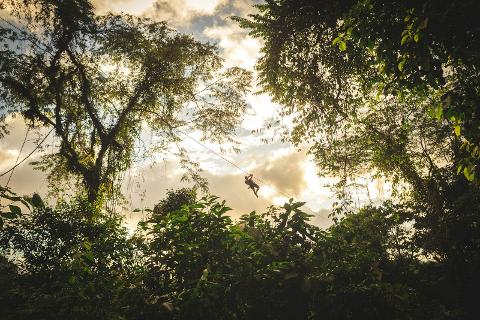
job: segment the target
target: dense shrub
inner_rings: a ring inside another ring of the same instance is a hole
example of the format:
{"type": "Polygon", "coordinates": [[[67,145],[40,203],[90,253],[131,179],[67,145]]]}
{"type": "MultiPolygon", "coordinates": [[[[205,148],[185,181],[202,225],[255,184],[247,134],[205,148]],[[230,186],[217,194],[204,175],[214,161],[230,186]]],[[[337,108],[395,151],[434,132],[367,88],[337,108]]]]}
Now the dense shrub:
{"type": "MultiPolygon", "coordinates": [[[[118,217],[98,212],[92,221],[83,214],[86,204],[80,201],[59,205],[55,209],[40,207],[8,221],[0,231],[1,258],[0,263],[0,308],[2,319],[310,319],[460,319],[470,317],[469,310],[448,297],[457,294],[447,278],[453,275],[450,262],[428,258],[422,245],[427,234],[420,229],[421,221],[416,223],[413,209],[386,202],[380,207],[364,207],[354,214],[348,214],[328,229],[322,230],[309,223],[309,215],[301,210],[303,203],[288,202],[282,207],[271,207],[263,214],[252,212],[235,221],[228,215],[230,208],[213,196],[201,198],[175,196],[172,191],[161,203],[177,209],[172,211],[152,212],[150,219],[141,223],[133,235],[129,234],[118,217]]],[[[471,260],[464,260],[462,266],[472,267],[477,256],[470,254],[471,260]]],[[[473,269],[465,269],[461,279],[474,276],[473,269]]]]}

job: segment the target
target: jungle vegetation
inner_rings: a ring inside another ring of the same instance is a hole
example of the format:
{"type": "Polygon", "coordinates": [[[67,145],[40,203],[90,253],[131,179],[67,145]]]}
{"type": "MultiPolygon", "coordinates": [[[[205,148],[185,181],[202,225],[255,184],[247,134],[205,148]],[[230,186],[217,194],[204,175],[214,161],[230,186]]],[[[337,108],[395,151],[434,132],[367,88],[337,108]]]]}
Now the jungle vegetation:
{"type": "MultiPolygon", "coordinates": [[[[32,129],[46,127],[62,141],[56,156],[43,159],[37,166],[48,172],[52,188],[73,181],[75,196],[51,206],[37,194],[22,196],[7,187],[1,187],[2,209],[0,216],[0,319],[471,319],[479,319],[477,289],[480,285],[480,246],[479,131],[480,5],[477,1],[269,0],[257,6],[258,14],[233,19],[263,41],[262,54],[257,67],[263,91],[281,105],[281,115],[293,118],[293,130],[284,129],[283,138],[297,146],[308,147],[320,174],[338,178],[333,226],[323,230],[311,224],[303,202],[294,201],[243,215],[237,222],[229,216],[230,207],[220,198],[187,188],[168,191],[133,233],[127,231],[121,215],[105,208],[105,201],[119,193],[114,182],[135,161],[134,142],[145,124],[160,137],[158,148],[168,148],[179,141],[174,128],[193,127],[202,131],[205,139],[218,142],[230,141],[243,115],[251,74],[239,68],[224,70],[217,48],[171,30],[166,24],[126,15],[96,16],[88,0],[9,0],[0,3],[11,8],[22,26],[4,25],[0,28],[0,89],[2,114],[20,113],[32,129]],[[391,182],[393,190],[390,200],[356,207],[350,196],[358,178],[367,174],[391,182]]],[[[194,180],[203,183],[186,150],[178,150],[181,161],[194,180]]]]}

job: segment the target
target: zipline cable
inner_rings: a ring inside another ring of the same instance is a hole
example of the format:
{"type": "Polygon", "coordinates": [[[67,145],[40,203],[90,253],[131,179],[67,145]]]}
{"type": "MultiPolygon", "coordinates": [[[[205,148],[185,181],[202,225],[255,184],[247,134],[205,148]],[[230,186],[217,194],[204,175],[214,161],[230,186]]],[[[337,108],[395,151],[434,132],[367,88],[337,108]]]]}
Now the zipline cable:
{"type": "Polygon", "coordinates": [[[28,125],[26,131],[25,136],[23,142],[19,151],[15,162],[14,167],[11,171],[5,186],[5,188],[8,187],[9,184],[14,173],[15,165],[17,165],[26,142],[29,132],[30,127],[29,129],[28,125]]]}
{"type": "MultiPolygon", "coordinates": [[[[251,173],[240,167],[240,166],[226,158],[222,155],[204,144],[190,135],[181,130],[177,128],[172,128],[175,130],[179,132],[183,135],[190,139],[207,150],[211,152],[226,162],[230,164],[238,169],[248,175],[252,174],[251,173]]],[[[265,186],[266,186],[276,192],[288,198],[288,199],[295,198],[279,190],[272,186],[262,179],[255,176],[254,175],[254,179],[258,181],[265,186]]]]}
{"type": "MultiPolygon", "coordinates": [[[[226,158],[219,153],[205,145],[196,139],[181,130],[177,128],[173,129],[176,130],[193,141],[219,157],[225,161],[243,172],[247,174],[252,174],[239,166],[235,163],[226,158]]],[[[295,198],[283,192],[272,186],[262,179],[254,176],[254,179],[260,182],[262,184],[261,185],[265,186],[289,199],[293,199],[295,198]]],[[[303,207],[304,211],[309,211],[310,214],[317,215],[317,213],[310,208],[308,207],[303,207]]]]}
{"type": "Polygon", "coordinates": [[[0,174],[0,178],[4,176],[15,169],[17,167],[23,163],[25,161],[32,155],[36,152],[36,151],[43,143],[51,133],[52,131],[53,133],[54,128],[52,128],[44,137],[35,147],[32,151],[19,162],[14,165],[13,167],[6,171],[0,174]]]}

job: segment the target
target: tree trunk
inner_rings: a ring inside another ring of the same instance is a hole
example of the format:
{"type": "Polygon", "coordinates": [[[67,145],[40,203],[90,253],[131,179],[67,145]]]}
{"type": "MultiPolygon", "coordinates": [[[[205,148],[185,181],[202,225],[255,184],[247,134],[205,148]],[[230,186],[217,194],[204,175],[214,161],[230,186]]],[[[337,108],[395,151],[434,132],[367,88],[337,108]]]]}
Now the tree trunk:
{"type": "Polygon", "coordinates": [[[87,190],[88,203],[92,206],[92,209],[88,211],[89,218],[93,218],[93,208],[98,206],[100,197],[101,177],[97,170],[89,170],[86,176],[84,176],[84,183],[87,190]]]}

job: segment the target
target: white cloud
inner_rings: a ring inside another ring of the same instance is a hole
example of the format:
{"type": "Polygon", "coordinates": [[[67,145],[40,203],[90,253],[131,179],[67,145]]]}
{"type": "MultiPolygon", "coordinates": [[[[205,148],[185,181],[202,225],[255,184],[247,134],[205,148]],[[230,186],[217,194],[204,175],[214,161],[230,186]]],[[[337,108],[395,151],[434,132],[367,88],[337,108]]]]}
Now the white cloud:
{"type": "Polygon", "coordinates": [[[225,0],[185,0],[181,1],[177,1],[178,5],[183,2],[183,6],[189,9],[188,10],[188,11],[192,11],[207,15],[212,15],[215,11],[216,8],[221,4],[225,2],[225,0]]]}
{"type": "Polygon", "coordinates": [[[144,15],[156,20],[163,20],[174,26],[184,26],[189,24],[192,19],[199,16],[212,15],[215,13],[215,9],[226,1],[224,0],[158,0],[153,3],[152,10],[144,11],[144,15]]]}
{"type": "Polygon", "coordinates": [[[160,20],[165,20],[175,25],[187,22],[196,16],[203,15],[211,15],[215,13],[215,9],[226,0],[141,0],[94,0],[93,4],[98,14],[105,14],[110,12],[115,13],[125,13],[139,16],[143,15],[160,20]]]}
{"type": "Polygon", "coordinates": [[[223,55],[225,59],[227,67],[238,66],[246,69],[253,70],[257,59],[260,55],[259,50],[261,45],[259,40],[249,36],[246,30],[240,28],[236,22],[228,21],[227,25],[216,25],[205,29],[203,33],[207,36],[218,41],[218,45],[223,51],[223,55]]]}
{"type": "Polygon", "coordinates": [[[110,12],[115,13],[121,13],[121,12],[134,15],[141,15],[147,11],[147,10],[152,9],[153,4],[156,0],[141,0],[143,1],[135,0],[94,0],[93,4],[97,13],[100,14],[105,14],[110,12]]]}

